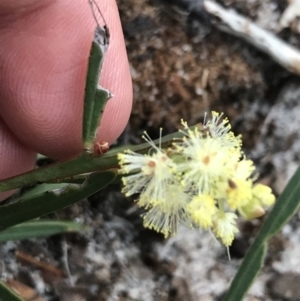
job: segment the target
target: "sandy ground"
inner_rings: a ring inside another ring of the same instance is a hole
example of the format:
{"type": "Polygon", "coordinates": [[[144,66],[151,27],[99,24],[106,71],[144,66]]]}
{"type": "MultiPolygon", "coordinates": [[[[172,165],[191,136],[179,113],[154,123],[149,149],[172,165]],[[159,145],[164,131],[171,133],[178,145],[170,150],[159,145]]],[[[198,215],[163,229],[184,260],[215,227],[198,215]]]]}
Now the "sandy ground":
{"type": "MultiPolygon", "coordinates": [[[[240,39],[219,31],[213,24],[211,18],[204,10],[200,1],[179,0],[175,1],[118,0],[124,30],[134,85],[134,106],[130,123],[118,143],[140,143],[142,131],[146,130],[152,138],[158,138],[159,127],[163,127],[165,135],[179,128],[181,117],[192,124],[202,121],[204,113],[212,110],[221,111],[230,118],[235,134],[242,134],[245,153],[256,163],[260,182],[271,186],[278,196],[299,164],[300,134],[300,80],[264,54],[240,39]]],[[[240,221],[240,232],[230,249],[232,260],[228,260],[226,249],[212,238],[211,234],[181,227],[178,235],[166,240],[159,234],[143,228],[140,216],[142,211],[136,207],[133,199],[125,199],[120,192],[120,187],[116,185],[108,188],[72,207],[51,217],[77,220],[89,226],[88,233],[54,236],[47,239],[31,240],[1,245],[2,279],[11,279],[26,286],[23,290],[34,289],[39,296],[30,300],[73,301],[115,301],[216,301],[221,300],[264,218],[247,222],[240,221]],[[22,253],[33,257],[31,262],[22,260],[22,253]],[[39,268],[37,262],[45,262],[45,268],[39,268]]],[[[264,268],[250,290],[246,300],[258,301],[300,300],[300,221],[298,213],[283,230],[271,240],[264,268]]],[[[296,47],[300,47],[297,18],[285,29],[280,28],[280,19],[288,5],[287,1],[229,0],[219,0],[220,4],[237,11],[296,47]]]]}

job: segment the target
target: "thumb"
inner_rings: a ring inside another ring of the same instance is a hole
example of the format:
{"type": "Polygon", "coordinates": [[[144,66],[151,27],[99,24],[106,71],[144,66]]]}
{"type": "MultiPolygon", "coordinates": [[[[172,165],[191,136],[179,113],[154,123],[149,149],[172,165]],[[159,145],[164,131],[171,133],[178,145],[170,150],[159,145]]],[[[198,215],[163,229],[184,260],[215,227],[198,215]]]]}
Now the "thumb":
{"type": "MultiPolygon", "coordinates": [[[[44,1],[43,6],[39,1],[27,0],[24,5],[23,9],[16,9],[17,13],[8,15],[3,18],[0,30],[0,38],[2,43],[0,54],[0,115],[10,129],[28,148],[55,158],[63,159],[79,152],[82,148],[81,136],[84,89],[88,58],[92,39],[96,24],[87,0],[68,0],[44,1]]],[[[130,115],[132,99],[132,86],[122,30],[115,0],[99,1],[98,4],[104,16],[111,33],[110,45],[104,63],[101,79],[101,85],[111,91],[115,95],[109,101],[104,113],[97,138],[112,143],[122,132],[130,115]]],[[[7,9],[15,9],[14,5],[10,4],[7,9]]]]}

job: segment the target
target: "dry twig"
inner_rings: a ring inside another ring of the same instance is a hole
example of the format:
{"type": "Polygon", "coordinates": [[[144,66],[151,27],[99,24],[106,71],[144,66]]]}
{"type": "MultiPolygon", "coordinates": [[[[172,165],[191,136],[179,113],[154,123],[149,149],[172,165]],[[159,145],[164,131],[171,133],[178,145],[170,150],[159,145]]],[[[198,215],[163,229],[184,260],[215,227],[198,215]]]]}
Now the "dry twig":
{"type": "Polygon", "coordinates": [[[251,44],[272,57],[275,61],[288,70],[300,76],[300,52],[294,47],[286,43],[277,37],[272,33],[259,27],[250,20],[237,14],[235,11],[227,9],[210,0],[204,0],[204,6],[207,12],[217,17],[221,20],[221,23],[217,22],[217,27],[221,30],[242,38],[251,44]]]}
{"type": "Polygon", "coordinates": [[[20,251],[17,251],[16,254],[17,259],[23,262],[34,266],[40,269],[48,272],[56,276],[57,277],[65,277],[65,273],[61,270],[57,268],[49,263],[42,261],[39,260],[35,258],[28,254],[26,254],[20,251]]]}

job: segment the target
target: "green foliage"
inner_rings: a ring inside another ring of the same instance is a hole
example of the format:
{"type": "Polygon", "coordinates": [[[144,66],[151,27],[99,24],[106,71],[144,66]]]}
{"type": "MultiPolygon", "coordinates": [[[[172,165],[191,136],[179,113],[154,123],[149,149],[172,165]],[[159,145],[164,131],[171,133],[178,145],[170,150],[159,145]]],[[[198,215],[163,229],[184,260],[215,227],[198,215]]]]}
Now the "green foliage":
{"type": "MultiPolygon", "coordinates": [[[[95,157],[85,153],[69,161],[53,164],[43,168],[34,170],[30,172],[23,174],[4,180],[0,181],[0,192],[22,187],[39,184],[39,183],[55,181],[62,182],[70,182],[74,176],[80,175],[97,171],[104,170],[102,171],[116,169],[118,166],[117,154],[129,148],[134,151],[141,153],[145,153],[148,152],[150,147],[148,143],[145,143],[140,145],[115,148],[100,157],[95,157]]],[[[181,132],[164,136],[162,139],[162,146],[167,147],[171,145],[174,138],[182,137],[181,132]]],[[[158,143],[158,139],[153,142],[158,143]]],[[[83,176],[87,178],[87,175],[83,176]]]]}
{"type": "Polygon", "coordinates": [[[95,193],[103,188],[113,181],[116,176],[116,172],[109,171],[105,172],[100,172],[91,174],[83,185],[69,184],[67,187],[51,191],[45,191],[28,198],[26,197],[14,203],[0,207],[0,226],[2,230],[26,221],[37,218],[55,211],[60,210],[77,202],[95,193]]]}
{"type": "Polygon", "coordinates": [[[9,228],[1,232],[0,233],[0,242],[12,241],[26,239],[41,237],[63,233],[70,232],[79,232],[83,231],[84,227],[80,224],[75,222],[64,221],[42,220],[38,220],[36,221],[28,222],[17,225],[9,228]]]}
{"type": "Polygon", "coordinates": [[[82,137],[84,145],[84,149],[89,151],[89,150],[93,149],[93,144],[95,137],[96,131],[102,116],[103,111],[110,94],[107,90],[98,87],[99,76],[101,69],[105,53],[101,49],[98,43],[92,41],[92,44],[88,66],[88,72],[86,82],[84,104],[83,126],[83,130],[82,137]]]}

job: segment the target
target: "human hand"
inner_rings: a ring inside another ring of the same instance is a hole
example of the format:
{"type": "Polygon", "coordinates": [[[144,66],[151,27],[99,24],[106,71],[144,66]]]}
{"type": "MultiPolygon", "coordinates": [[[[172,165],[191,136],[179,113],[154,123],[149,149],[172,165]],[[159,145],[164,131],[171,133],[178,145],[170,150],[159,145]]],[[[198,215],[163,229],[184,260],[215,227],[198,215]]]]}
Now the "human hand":
{"type": "MultiPolygon", "coordinates": [[[[84,90],[89,52],[96,24],[87,0],[43,0],[0,0],[0,157],[0,180],[31,170],[34,166],[37,152],[53,158],[65,159],[80,152],[82,148],[81,138],[84,90]]],[[[120,134],[126,125],[131,111],[132,95],[132,86],[122,30],[115,0],[97,0],[98,4],[105,18],[111,33],[110,45],[105,58],[101,79],[101,85],[111,91],[115,95],[107,104],[98,133],[97,139],[112,143],[120,134]]],[[[12,192],[0,193],[0,200],[6,198],[12,192]]]]}

